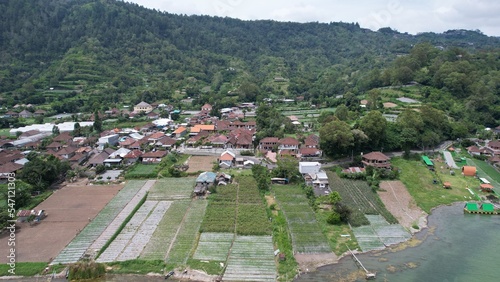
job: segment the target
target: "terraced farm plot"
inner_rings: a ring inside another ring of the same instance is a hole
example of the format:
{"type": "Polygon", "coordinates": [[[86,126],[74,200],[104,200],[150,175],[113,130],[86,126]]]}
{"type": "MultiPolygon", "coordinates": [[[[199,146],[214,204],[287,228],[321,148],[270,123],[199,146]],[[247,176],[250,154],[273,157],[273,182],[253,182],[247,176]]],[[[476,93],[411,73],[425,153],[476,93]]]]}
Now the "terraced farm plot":
{"type": "Polygon", "coordinates": [[[207,207],[207,201],[203,200],[193,200],[189,209],[186,214],[183,222],[179,229],[174,242],[171,249],[168,249],[166,259],[167,263],[186,264],[188,258],[196,240],[201,223],[203,219],[204,214],[207,207]]]}
{"type": "Polygon", "coordinates": [[[190,199],[195,185],[196,178],[191,177],[189,178],[168,178],[157,180],[156,183],[151,190],[148,195],[148,200],[158,200],[156,201],[165,200],[190,199]]]}
{"type": "Polygon", "coordinates": [[[300,187],[291,185],[283,186],[276,185],[271,189],[273,189],[276,199],[281,209],[286,216],[289,228],[291,233],[294,252],[303,253],[324,253],[331,252],[331,248],[316,219],[314,212],[308,204],[308,200],[300,187]]]}
{"type": "Polygon", "coordinates": [[[166,201],[160,201],[152,212],[142,224],[128,245],[117,259],[118,261],[122,261],[134,259],[138,258],[141,253],[149,240],[150,240],[158,225],[165,213],[170,207],[172,202],[166,201]]]}
{"type": "Polygon", "coordinates": [[[329,171],[327,173],[331,189],[338,192],[342,198],[342,202],[352,209],[350,224],[354,226],[358,226],[369,223],[364,216],[366,214],[381,214],[389,223],[397,223],[396,218],[387,210],[377,194],[373,192],[366,182],[357,180],[342,179],[334,172],[329,171]]]}
{"type": "Polygon", "coordinates": [[[164,260],[168,249],[175,237],[177,231],[192,200],[177,200],[172,203],[170,207],[166,212],[157,227],[151,238],[145,247],[140,257],[141,259],[150,260],[164,260]]]}
{"type": "Polygon", "coordinates": [[[82,257],[92,244],[103,232],[106,228],[126,205],[143,189],[147,181],[129,181],[126,185],[101,211],[71,242],[67,245],[51,263],[52,265],[62,263],[62,264],[75,263],[82,257]]]}
{"type": "Polygon", "coordinates": [[[170,202],[146,201],[137,211],[117,237],[113,241],[105,251],[98,257],[97,262],[109,262],[117,260],[125,260],[137,258],[144,247],[145,243],[150,239],[159,222],[170,205],[170,202]],[[142,240],[142,243],[138,242],[142,240]]]}
{"type": "Polygon", "coordinates": [[[194,259],[203,260],[216,261],[220,261],[222,262],[226,261],[231,245],[234,239],[234,233],[216,233],[206,232],[201,234],[196,250],[193,256],[194,259]]]}
{"type": "Polygon", "coordinates": [[[362,251],[368,251],[382,249],[390,245],[406,241],[411,238],[410,233],[404,229],[400,224],[389,224],[381,215],[366,215],[366,216],[370,222],[370,225],[358,227],[352,229],[355,236],[362,251]]]}
{"type": "Polygon", "coordinates": [[[227,261],[227,267],[223,276],[223,281],[261,281],[265,282],[270,281],[276,281],[277,274],[276,267],[276,263],[274,257],[273,241],[271,236],[237,236],[232,247],[231,252],[227,261]]]}
{"type": "Polygon", "coordinates": [[[93,242],[88,251],[89,253],[93,254],[97,254],[111,238],[117,231],[122,224],[132,212],[155,183],[154,180],[148,180],[143,186],[137,193],[126,205],[106,228],[98,238],[93,242]]]}

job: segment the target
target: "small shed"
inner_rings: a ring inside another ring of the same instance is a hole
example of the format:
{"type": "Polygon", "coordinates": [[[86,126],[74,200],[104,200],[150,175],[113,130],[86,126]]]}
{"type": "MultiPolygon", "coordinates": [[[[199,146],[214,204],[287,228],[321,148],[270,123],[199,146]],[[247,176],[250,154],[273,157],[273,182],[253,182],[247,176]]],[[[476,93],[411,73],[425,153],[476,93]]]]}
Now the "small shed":
{"type": "Polygon", "coordinates": [[[494,206],[493,204],[489,203],[482,203],[481,209],[486,212],[493,212],[495,211],[494,206]]]}
{"type": "Polygon", "coordinates": [[[422,156],[422,159],[425,164],[429,167],[430,167],[434,166],[433,162],[426,156],[422,156]]]}
{"type": "Polygon", "coordinates": [[[480,184],[480,189],[484,192],[493,192],[493,188],[495,188],[490,184],[482,183],[484,184],[480,184]]]}
{"type": "Polygon", "coordinates": [[[473,211],[478,211],[478,205],[477,203],[469,202],[467,204],[466,202],[466,207],[465,207],[468,211],[475,212],[473,211]]]}
{"type": "Polygon", "coordinates": [[[465,176],[476,176],[476,167],[470,166],[463,166],[462,169],[462,174],[465,176]]]}

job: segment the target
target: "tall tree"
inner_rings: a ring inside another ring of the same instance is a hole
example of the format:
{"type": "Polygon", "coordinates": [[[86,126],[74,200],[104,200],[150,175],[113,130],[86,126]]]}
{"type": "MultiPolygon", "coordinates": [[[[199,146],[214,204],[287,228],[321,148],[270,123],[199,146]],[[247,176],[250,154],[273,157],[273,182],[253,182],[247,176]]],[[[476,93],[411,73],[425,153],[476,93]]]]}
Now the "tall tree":
{"type": "Polygon", "coordinates": [[[372,149],[380,149],[381,141],[385,139],[385,133],[387,125],[387,122],[380,111],[371,111],[361,120],[360,127],[367,136],[368,136],[369,140],[369,147],[372,149]]]}
{"type": "Polygon", "coordinates": [[[100,116],[99,118],[99,114],[98,110],[95,110],[94,113],[94,120],[93,127],[96,132],[102,132],[102,122],[100,116]]]}
{"type": "Polygon", "coordinates": [[[338,120],[334,120],[321,127],[319,131],[320,137],[320,145],[325,154],[330,156],[339,155],[345,155],[351,149],[354,138],[353,134],[351,130],[350,125],[343,121],[338,120]]]}

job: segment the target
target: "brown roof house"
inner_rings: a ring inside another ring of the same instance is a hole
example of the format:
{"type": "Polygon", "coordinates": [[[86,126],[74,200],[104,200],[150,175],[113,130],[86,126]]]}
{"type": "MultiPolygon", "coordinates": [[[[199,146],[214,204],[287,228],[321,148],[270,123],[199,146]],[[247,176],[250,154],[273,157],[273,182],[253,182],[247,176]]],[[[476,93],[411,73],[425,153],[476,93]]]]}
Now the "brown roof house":
{"type": "Polygon", "coordinates": [[[362,163],[363,163],[365,167],[370,166],[378,168],[383,168],[390,169],[391,167],[390,158],[380,152],[372,152],[362,156],[362,163]]]}
{"type": "Polygon", "coordinates": [[[300,144],[298,140],[292,137],[286,137],[284,138],[279,140],[278,145],[279,143],[278,149],[280,152],[284,150],[293,154],[293,153],[297,154],[299,150],[299,146],[300,144]]]}
{"type": "Polygon", "coordinates": [[[167,151],[157,150],[159,151],[147,152],[142,155],[142,163],[145,164],[151,164],[160,163],[163,157],[167,155],[168,152],[167,151]]]}
{"type": "Polygon", "coordinates": [[[272,151],[273,149],[274,148],[278,146],[279,138],[275,137],[267,137],[260,140],[258,149],[263,152],[268,151],[272,151]]]}
{"type": "Polygon", "coordinates": [[[142,155],[142,152],[139,150],[133,150],[131,151],[123,157],[123,163],[126,165],[128,165],[136,163],[142,155]]]}

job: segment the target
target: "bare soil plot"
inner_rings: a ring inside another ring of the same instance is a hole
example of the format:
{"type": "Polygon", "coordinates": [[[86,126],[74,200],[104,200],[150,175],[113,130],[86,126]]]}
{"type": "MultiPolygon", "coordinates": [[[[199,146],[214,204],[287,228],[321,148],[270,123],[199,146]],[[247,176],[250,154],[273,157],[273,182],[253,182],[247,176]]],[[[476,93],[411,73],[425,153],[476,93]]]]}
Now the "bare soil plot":
{"type": "Polygon", "coordinates": [[[188,173],[192,172],[205,171],[211,171],[215,161],[217,160],[217,156],[191,156],[189,160],[188,161],[189,168],[187,171],[188,173]]]}
{"type": "Polygon", "coordinates": [[[381,189],[377,192],[380,198],[386,207],[398,220],[401,225],[409,230],[412,228],[412,225],[417,224],[420,228],[425,227],[425,219],[427,215],[422,209],[417,206],[414,200],[404,185],[401,181],[383,181],[379,184],[381,189]]]}
{"type": "MultiPolygon", "coordinates": [[[[89,223],[89,219],[93,219],[112,198],[113,198],[124,185],[94,186],[75,186],[66,186],[54,192],[50,197],[35,208],[36,210],[43,209],[49,215],[38,224],[31,226],[26,223],[21,223],[16,234],[16,261],[21,262],[48,262],[59,254],[64,247],[89,223]]],[[[0,239],[0,253],[7,254],[7,236],[3,235],[0,239]]],[[[7,263],[7,256],[0,256],[0,263],[7,263]]]]}

